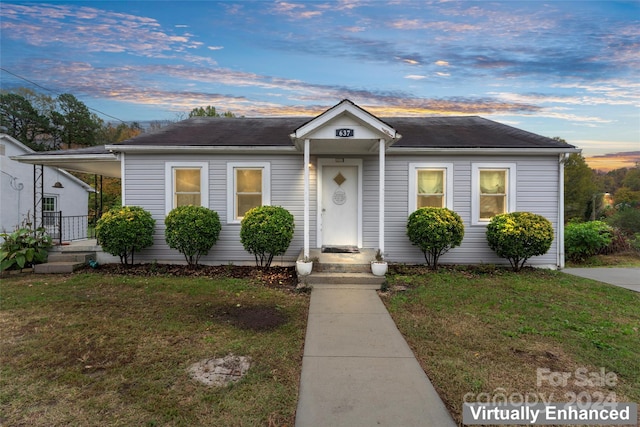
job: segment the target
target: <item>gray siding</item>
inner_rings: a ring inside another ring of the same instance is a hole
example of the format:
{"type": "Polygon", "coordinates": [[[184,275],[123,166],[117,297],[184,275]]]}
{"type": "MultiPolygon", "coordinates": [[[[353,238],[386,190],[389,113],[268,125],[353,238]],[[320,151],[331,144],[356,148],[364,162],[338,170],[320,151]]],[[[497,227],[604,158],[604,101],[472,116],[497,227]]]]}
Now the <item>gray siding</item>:
{"type": "MultiPolygon", "coordinates": [[[[203,263],[217,264],[236,263],[253,263],[254,258],[244,250],[239,239],[240,224],[227,224],[227,163],[241,161],[269,162],[271,166],[271,204],[285,207],[294,215],[296,223],[295,235],[288,252],[274,261],[290,262],[296,259],[303,246],[303,184],[303,163],[301,155],[209,155],[205,156],[191,155],[127,154],[125,158],[125,204],[142,206],[151,212],[157,222],[154,246],[144,251],[137,259],[146,261],[183,262],[182,255],[166,246],[164,239],[165,194],[165,162],[194,161],[207,161],[209,166],[209,208],[218,212],[222,223],[220,239],[207,256],[202,258],[203,263]]],[[[471,198],[472,162],[516,163],[517,175],[516,208],[520,211],[528,211],[543,215],[552,222],[556,231],[558,219],[558,156],[523,156],[517,157],[497,156],[404,156],[389,155],[386,159],[385,188],[385,251],[389,262],[425,263],[421,252],[411,244],[406,236],[409,196],[408,192],[409,162],[452,162],[454,166],[454,209],[462,218],[465,224],[465,237],[461,246],[452,250],[441,259],[443,263],[480,263],[503,264],[505,260],[498,258],[487,246],[484,225],[471,225],[471,198]]],[[[378,248],[378,186],[378,156],[363,156],[363,247],[378,248]]],[[[310,190],[310,247],[316,247],[317,189],[316,181],[317,161],[312,159],[310,190]]],[[[546,255],[529,260],[529,265],[555,266],[557,246],[555,240],[551,249],[546,255]]]]}
{"type": "MultiPolygon", "coordinates": [[[[271,204],[285,207],[294,215],[296,226],[294,237],[289,249],[285,255],[274,260],[276,262],[290,262],[296,259],[303,245],[303,230],[304,190],[302,157],[296,155],[276,156],[254,155],[208,155],[209,175],[209,208],[216,211],[220,217],[222,228],[219,239],[208,255],[201,258],[202,264],[253,263],[255,258],[243,249],[239,236],[240,224],[227,224],[227,163],[234,161],[257,161],[270,163],[271,177],[271,204]]],[[[125,203],[131,205],[139,205],[150,211],[157,222],[153,246],[143,251],[137,258],[144,261],[181,262],[185,259],[179,252],[168,247],[164,239],[165,195],[165,162],[203,161],[203,156],[191,155],[142,155],[126,154],[125,159],[125,203]]],[[[316,211],[313,203],[310,213],[310,222],[312,229],[311,246],[315,247],[315,225],[316,211]]],[[[311,201],[316,200],[315,186],[315,174],[311,174],[311,201]]]]}
{"type": "MultiPolygon", "coordinates": [[[[486,225],[472,225],[471,211],[472,195],[471,191],[472,173],[472,163],[515,163],[517,180],[516,209],[520,211],[527,211],[542,215],[552,222],[557,236],[558,212],[558,178],[559,166],[557,156],[521,157],[491,156],[460,157],[426,156],[387,156],[386,180],[385,250],[389,261],[411,263],[424,263],[424,257],[421,251],[411,244],[406,236],[406,225],[408,213],[408,196],[409,163],[416,162],[453,162],[454,170],[454,193],[453,210],[460,215],[465,225],[465,236],[461,246],[453,249],[441,258],[441,263],[503,264],[507,261],[498,257],[487,245],[485,233],[486,225]]],[[[555,239],[548,254],[528,260],[528,265],[556,266],[557,243],[555,239]]]]}

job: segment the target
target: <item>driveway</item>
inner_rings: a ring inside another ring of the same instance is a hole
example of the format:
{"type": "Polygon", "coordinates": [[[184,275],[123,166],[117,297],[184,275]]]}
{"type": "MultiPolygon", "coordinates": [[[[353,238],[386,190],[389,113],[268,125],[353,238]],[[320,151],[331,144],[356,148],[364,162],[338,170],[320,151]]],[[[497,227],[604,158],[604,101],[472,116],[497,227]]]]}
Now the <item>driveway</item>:
{"type": "Polygon", "coordinates": [[[636,292],[640,292],[640,267],[631,267],[629,268],[566,268],[560,271],[565,273],[602,282],[629,289],[636,292]]]}

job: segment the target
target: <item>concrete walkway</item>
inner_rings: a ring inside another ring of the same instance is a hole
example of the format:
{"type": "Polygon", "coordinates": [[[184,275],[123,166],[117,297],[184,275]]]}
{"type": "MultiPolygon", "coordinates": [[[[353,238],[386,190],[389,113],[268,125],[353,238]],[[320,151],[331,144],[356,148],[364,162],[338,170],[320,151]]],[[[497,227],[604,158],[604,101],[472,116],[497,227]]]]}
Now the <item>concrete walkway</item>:
{"type": "Polygon", "coordinates": [[[360,286],[337,285],[333,286],[315,285],[312,291],[302,369],[300,391],[296,420],[296,427],[385,426],[434,426],[447,427],[456,425],[378,296],[375,290],[360,286]]]}
{"type": "Polygon", "coordinates": [[[591,279],[621,287],[632,290],[636,292],[640,292],[640,267],[618,268],[604,268],[566,268],[560,271],[568,274],[591,279]]]}

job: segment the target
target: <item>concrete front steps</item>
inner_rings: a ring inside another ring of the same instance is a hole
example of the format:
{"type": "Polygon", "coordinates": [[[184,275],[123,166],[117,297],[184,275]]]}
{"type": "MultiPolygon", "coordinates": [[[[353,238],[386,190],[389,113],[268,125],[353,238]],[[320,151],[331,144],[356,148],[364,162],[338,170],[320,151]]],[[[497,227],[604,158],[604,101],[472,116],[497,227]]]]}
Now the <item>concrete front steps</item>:
{"type": "MultiPolygon", "coordinates": [[[[371,273],[371,260],[374,260],[375,249],[360,249],[359,253],[322,253],[320,249],[310,249],[310,257],[314,259],[312,273],[307,276],[299,276],[300,282],[315,288],[335,288],[346,289],[350,288],[365,289],[379,289],[384,281],[385,277],[376,276],[371,273]]],[[[300,260],[303,257],[301,253],[300,260]]]]}
{"type": "Polygon", "coordinates": [[[95,252],[51,252],[48,256],[48,262],[43,264],[34,265],[34,273],[39,274],[57,274],[71,273],[87,264],[92,260],[95,261],[96,257],[95,252]]]}

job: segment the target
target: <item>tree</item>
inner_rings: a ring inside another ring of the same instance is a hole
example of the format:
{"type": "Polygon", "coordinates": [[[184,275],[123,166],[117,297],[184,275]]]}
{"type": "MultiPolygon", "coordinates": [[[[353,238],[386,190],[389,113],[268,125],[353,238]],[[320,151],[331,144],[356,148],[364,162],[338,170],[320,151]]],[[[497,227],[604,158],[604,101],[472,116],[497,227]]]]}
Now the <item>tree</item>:
{"type": "Polygon", "coordinates": [[[236,115],[229,111],[221,114],[217,112],[215,107],[211,106],[207,106],[205,107],[198,107],[193,109],[189,114],[189,118],[196,117],[224,117],[231,118],[236,115]]]}
{"type": "Polygon", "coordinates": [[[249,253],[254,254],[257,266],[270,267],[274,256],[283,255],[287,250],[293,237],[295,224],[293,215],[289,211],[282,207],[278,206],[260,206],[252,209],[247,212],[241,222],[240,236],[242,245],[249,253]]]}
{"type": "Polygon", "coordinates": [[[114,126],[111,122],[104,125],[98,130],[97,137],[97,141],[101,144],[107,144],[120,142],[134,137],[140,135],[143,131],[139,123],[135,122],[129,123],[122,122],[114,126]]]}
{"type": "Polygon", "coordinates": [[[409,215],[407,225],[407,235],[412,244],[418,246],[423,253],[427,264],[435,271],[438,266],[438,261],[440,257],[451,249],[460,245],[464,236],[464,225],[460,216],[456,213],[446,208],[422,207],[409,215]]]}
{"type": "Polygon", "coordinates": [[[628,170],[622,182],[623,186],[628,188],[633,191],[640,191],[640,168],[636,168],[628,170]]]}
{"type": "Polygon", "coordinates": [[[202,206],[187,205],[177,207],[170,211],[165,220],[165,239],[169,247],[177,250],[185,256],[185,259],[189,265],[198,265],[200,257],[207,254],[217,241],[221,230],[221,225],[218,214],[214,211],[202,206]]]}
{"type": "Polygon", "coordinates": [[[565,191],[564,197],[565,203],[565,220],[576,219],[584,220],[591,202],[593,197],[599,190],[595,177],[595,172],[587,164],[583,156],[578,153],[571,153],[565,165],[564,181],[565,191]]]}
{"type": "Polygon", "coordinates": [[[145,248],[152,246],[154,242],[153,238],[155,221],[150,213],[141,207],[135,206],[127,206],[125,207],[113,209],[105,213],[98,221],[96,227],[96,235],[99,243],[105,252],[109,253],[115,256],[119,256],[122,264],[134,264],[134,254],[145,248]]]}
{"type": "Polygon", "coordinates": [[[51,120],[55,128],[56,144],[59,147],[66,145],[69,149],[75,146],[91,146],[96,145],[98,131],[102,125],[102,120],[90,112],[86,105],[80,101],[72,94],[63,94],[57,97],[58,110],[53,112],[51,120]]]}
{"type": "Polygon", "coordinates": [[[43,134],[49,134],[51,131],[51,126],[48,117],[39,113],[37,109],[33,107],[30,101],[23,96],[15,93],[8,93],[4,94],[0,94],[0,126],[4,127],[9,135],[30,147],[36,151],[44,151],[47,147],[42,142],[38,142],[43,134]]]}
{"type": "Polygon", "coordinates": [[[508,260],[512,267],[513,271],[517,272],[521,270],[527,260],[533,256],[538,256],[547,253],[551,246],[554,236],[554,231],[551,222],[541,215],[528,212],[513,212],[494,216],[486,227],[486,234],[489,246],[499,256],[508,260]]]}

